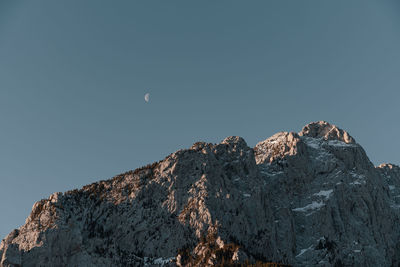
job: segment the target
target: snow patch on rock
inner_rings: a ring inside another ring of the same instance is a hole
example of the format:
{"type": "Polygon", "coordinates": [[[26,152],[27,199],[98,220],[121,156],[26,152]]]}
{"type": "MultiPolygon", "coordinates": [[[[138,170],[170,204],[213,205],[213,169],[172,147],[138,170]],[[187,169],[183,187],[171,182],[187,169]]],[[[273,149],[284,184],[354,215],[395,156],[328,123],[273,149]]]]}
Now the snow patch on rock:
{"type": "Polygon", "coordinates": [[[317,201],[313,201],[313,202],[303,207],[292,209],[292,211],[299,212],[306,212],[312,210],[318,210],[325,205],[322,201],[318,202],[317,201]]]}
{"type": "Polygon", "coordinates": [[[321,190],[320,192],[313,194],[316,196],[321,196],[327,198],[325,199],[329,199],[331,194],[333,193],[333,189],[329,189],[331,190],[321,190]]]}

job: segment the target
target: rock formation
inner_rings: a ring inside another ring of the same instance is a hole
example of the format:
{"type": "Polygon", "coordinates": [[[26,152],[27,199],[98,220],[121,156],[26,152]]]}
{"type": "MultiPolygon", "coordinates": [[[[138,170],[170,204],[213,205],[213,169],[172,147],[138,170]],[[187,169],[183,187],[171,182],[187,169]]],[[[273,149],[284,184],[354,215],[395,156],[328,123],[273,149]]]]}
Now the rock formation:
{"type": "Polygon", "coordinates": [[[259,143],[252,150],[241,137],[228,137],[219,144],[195,143],[191,148],[177,151],[161,161],[117,176],[112,179],[91,184],[77,190],[53,194],[48,198],[35,203],[31,213],[22,227],[13,231],[0,243],[0,266],[210,266],[225,263],[275,262],[297,266],[398,266],[400,262],[399,222],[400,214],[400,168],[389,163],[374,167],[361,146],[346,132],[326,122],[316,122],[306,125],[300,133],[279,133],[259,143]]]}

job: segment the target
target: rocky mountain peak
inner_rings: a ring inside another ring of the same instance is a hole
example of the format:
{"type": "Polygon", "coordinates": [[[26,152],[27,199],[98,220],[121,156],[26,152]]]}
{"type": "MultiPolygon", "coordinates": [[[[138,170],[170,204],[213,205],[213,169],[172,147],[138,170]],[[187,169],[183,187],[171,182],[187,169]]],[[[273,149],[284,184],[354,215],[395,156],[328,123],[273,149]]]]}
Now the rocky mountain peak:
{"type": "Polygon", "coordinates": [[[247,147],[247,143],[246,142],[242,137],[236,136],[230,136],[228,137],[227,137],[220,143],[225,144],[234,145],[240,147],[247,147]]]}
{"type": "Polygon", "coordinates": [[[345,131],[341,129],[336,126],[325,121],[319,121],[317,122],[313,122],[306,125],[299,134],[301,136],[306,136],[316,138],[322,138],[326,140],[336,140],[351,144],[352,144],[356,143],[353,137],[352,137],[345,131]]]}
{"type": "Polygon", "coordinates": [[[400,175],[400,167],[396,165],[389,163],[383,163],[378,166],[378,168],[385,170],[392,171],[396,173],[399,173],[400,175]]]}
{"type": "Polygon", "coordinates": [[[0,267],[34,266],[213,266],[225,262],[225,264],[278,262],[295,266],[399,266],[400,259],[400,167],[392,164],[383,164],[378,167],[373,166],[361,146],[346,132],[326,122],[316,122],[306,125],[300,133],[290,132],[280,132],[250,148],[243,138],[235,136],[228,137],[218,144],[197,142],[188,149],[182,149],[171,154],[161,161],[65,193],[54,193],[48,198],[36,202],[24,225],[12,231],[0,244],[0,267]]]}
{"type": "Polygon", "coordinates": [[[291,132],[280,132],[265,140],[260,142],[255,146],[254,151],[256,162],[258,164],[266,163],[270,163],[279,158],[282,158],[286,156],[293,156],[299,153],[302,154],[305,150],[305,146],[300,137],[297,133],[291,132]]]}

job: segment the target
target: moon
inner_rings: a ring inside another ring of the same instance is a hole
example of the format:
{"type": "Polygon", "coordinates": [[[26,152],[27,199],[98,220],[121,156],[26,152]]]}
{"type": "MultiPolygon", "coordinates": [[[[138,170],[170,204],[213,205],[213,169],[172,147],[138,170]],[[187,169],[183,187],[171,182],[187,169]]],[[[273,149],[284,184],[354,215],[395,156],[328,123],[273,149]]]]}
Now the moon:
{"type": "Polygon", "coordinates": [[[146,93],[144,97],[146,103],[150,102],[149,101],[150,94],[148,93],[146,93]]]}

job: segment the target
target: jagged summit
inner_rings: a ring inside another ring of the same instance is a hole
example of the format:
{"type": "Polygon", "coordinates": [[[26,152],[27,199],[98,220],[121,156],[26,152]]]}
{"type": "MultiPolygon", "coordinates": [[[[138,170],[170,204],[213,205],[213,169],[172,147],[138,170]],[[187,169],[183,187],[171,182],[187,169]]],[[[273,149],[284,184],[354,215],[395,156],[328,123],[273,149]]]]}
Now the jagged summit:
{"type": "Polygon", "coordinates": [[[240,147],[247,147],[247,143],[246,142],[242,137],[236,136],[231,136],[227,137],[220,143],[225,144],[235,144],[239,146],[240,147]]]}
{"type": "Polygon", "coordinates": [[[54,193],[49,198],[36,202],[24,225],[10,233],[0,244],[0,266],[212,266],[223,262],[227,264],[250,262],[277,262],[299,266],[397,266],[400,262],[400,167],[390,164],[374,167],[360,145],[346,132],[326,122],[315,122],[305,126],[299,134],[292,132],[280,132],[250,148],[243,138],[234,136],[228,137],[218,144],[198,142],[188,149],[182,149],[169,155],[165,159],[138,169],[64,193],[54,193]]]}
{"type": "Polygon", "coordinates": [[[270,163],[276,159],[281,158],[285,156],[291,156],[295,155],[299,153],[303,153],[305,149],[304,144],[301,140],[299,134],[292,132],[280,132],[265,140],[260,142],[255,146],[254,151],[255,156],[257,164],[260,164],[266,162],[270,163]]]}
{"type": "Polygon", "coordinates": [[[382,163],[384,164],[380,164],[378,167],[378,168],[392,170],[396,172],[399,172],[400,174],[400,167],[394,164],[388,163],[382,163]]]}
{"type": "Polygon", "coordinates": [[[320,121],[316,122],[313,122],[309,124],[306,125],[299,134],[301,136],[306,136],[316,138],[323,138],[326,140],[336,140],[341,141],[347,143],[352,143],[352,144],[356,143],[353,137],[352,137],[345,131],[341,129],[336,126],[325,121],[320,121]]]}

